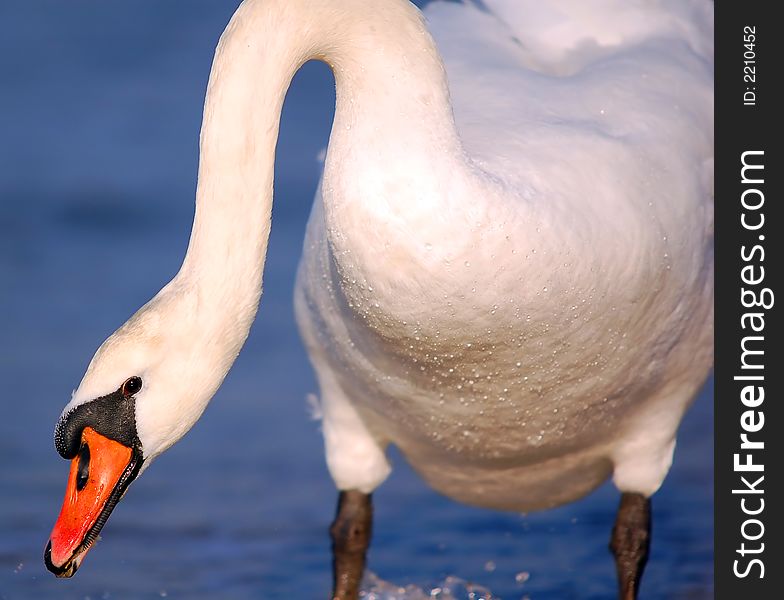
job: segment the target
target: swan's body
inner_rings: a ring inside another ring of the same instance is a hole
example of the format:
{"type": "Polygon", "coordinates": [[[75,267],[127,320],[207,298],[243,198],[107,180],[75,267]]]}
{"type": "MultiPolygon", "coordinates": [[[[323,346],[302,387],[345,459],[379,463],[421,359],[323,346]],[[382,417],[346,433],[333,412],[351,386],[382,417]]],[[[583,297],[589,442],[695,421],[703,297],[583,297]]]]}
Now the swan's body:
{"type": "MultiPolygon", "coordinates": [[[[575,499],[600,484],[614,469],[619,487],[653,494],[668,471],[676,427],[711,363],[712,275],[711,268],[711,82],[705,61],[665,35],[601,53],[593,60],[561,60],[554,66],[531,66],[525,51],[492,15],[462,6],[430,5],[437,24],[457,20],[461,26],[446,27],[442,42],[460,137],[470,161],[442,167],[440,148],[388,148],[384,137],[367,136],[360,156],[351,155],[355,131],[342,128],[340,99],[321,190],[309,223],[296,294],[297,315],[322,389],[328,461],[340,488],[372,489],[387,472],[379,448],[392,441],[436,490],[469,503],[516,510],[542,508],[575,499]],[[485,34],[478,39],[457,39],[472,24],[485,34]],[[414,173],[416,185],[394,184],[414,173]],[[401,165],[390,174],[378,170],[401,165]]],[[[402,60],[414,61],[423,50],[413,45],[402,60]]],[[[548,36],[529,22],[535,41],[548,36]]],[[[428,91],[401,83],[413,95],[428,91]]]]}
{"type": "Polygon", "coordinates": [[[490,507],[523,510],[553,506],[586,494],[612,473],[620,490],[651,496],[668,471],[678,422],[710,368],[712,336],[712,97],[709,6],[697,2],[655,1],[636,7],[605,0],[586,13],[583,1],[557,0],[547,3],[496,1],[478,7],[436,3],[427,8],[446,65],[449,86],[437,49],[414,8],[401,0],[325,2],[247,0],[238,10],[218,46],[205,106],[196,215],[189,251],[179,275],[100,348],[64,415],[62,429],[94,399],[115,393],[134,401],[136,432],[145,465],[183,435],[198,418],[240,350],[256,312],[270,222],[273,158],[281,105],[292,76],[305,60],[318,57],[332,66],[337,84],[336,112],[321,185],[308,226],[295,297],[298,320],[320,382],[328,466],[339,489],[371,492],[389,473],[383,449],[393,442],[433,487],[459,500],[490,507]],[[131,396],[117,386],[130,376],[139,376],[145,385],[131,396]]]}

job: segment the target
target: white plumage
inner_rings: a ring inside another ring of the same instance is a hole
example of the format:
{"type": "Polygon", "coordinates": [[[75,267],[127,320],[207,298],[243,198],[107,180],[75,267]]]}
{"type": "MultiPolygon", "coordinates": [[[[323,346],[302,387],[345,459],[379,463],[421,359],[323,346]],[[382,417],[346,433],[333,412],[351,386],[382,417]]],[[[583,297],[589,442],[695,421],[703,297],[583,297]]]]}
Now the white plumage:
{"type": "Polygon", "coordinates": [[[145,380],[136,400],[136,424],[147,464],[190,429],[225,376],[245,340],[258,304],[270,220],[274,151],[282,102],[292,76],[306,59],[323,59],[336,73],[337,107],[322,180],[307,230],[295,299],[298,320],[320,382],[328,466],[338,488],[371,491],[387,477],[386,444],[397,444],[413,466],[437,490],[468,503],[513,510],[544,508],[579,498],[612,474],[619,489],[651,495],[667,475],[679,421],[712,363],[712,6],[705,1],[485,1],[474,4],[432,3],[424,10],[437,47],[415,9],[403,0],[245,0],[224,33],[215,58],[205,106],[196,216],[187,258],[175,279],[100,348],[68,408],[113,391],[130,374],[145,380]]]}

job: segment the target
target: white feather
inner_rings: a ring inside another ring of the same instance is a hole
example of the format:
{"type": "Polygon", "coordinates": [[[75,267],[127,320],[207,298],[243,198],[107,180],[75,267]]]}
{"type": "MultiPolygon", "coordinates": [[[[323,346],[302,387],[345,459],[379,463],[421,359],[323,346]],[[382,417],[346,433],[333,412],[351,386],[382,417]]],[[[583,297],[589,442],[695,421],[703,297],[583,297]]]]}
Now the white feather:
{"type": "Polygon", "coordinates": [[[428,23],[404,0],[245,0],[226,29],[216,53],[205,104],[196,216],[187,256],[178,277],[100,348],[71,404],[113,391],[127,376],[142,375],[145,386],[137,401],[137,427],[148,459],[171,445],[196,421],[242,347],[257,307],[270,224],[274,151],[282,102],[293,73],[309,58],[325,60],[336,74],[337,106],[321,184],[307,230],[295,297],[297,319],[319,379],[328,465],[338,487],[372,491],[389,473],[384,448],[394,442],[429,483],[444,493],[470,503],[515,510],[541,508],[572,500],[596,487],[612,472],[621,490],[653,494],[667,473],[679,421],[712,363],[712,10],[708,1],[488,1],[478,6],[436,2],[427,6],[428,23]]]}

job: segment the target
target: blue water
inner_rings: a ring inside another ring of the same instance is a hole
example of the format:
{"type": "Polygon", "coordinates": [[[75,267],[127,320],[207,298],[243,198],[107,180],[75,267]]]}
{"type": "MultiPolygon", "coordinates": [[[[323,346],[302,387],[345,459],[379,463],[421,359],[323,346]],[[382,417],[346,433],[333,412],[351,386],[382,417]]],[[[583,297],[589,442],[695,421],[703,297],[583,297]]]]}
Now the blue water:
{"type": "MultiPolygon", "coordinates": [[[[60,507],[68,466],[55,452],[51,438],[54,423],[97,345],[176,272],[186,247],[192,216],[201,105],[214,45],[237,2],[155,0],[103,2],[4,0],[0,5],[0,453],[0,598],[186,598],[326,598],[330,580],[328,529],[336,496],[323,462],[318,424],[308,418],[305,397],[317,389],[294,325],[291,300],[295,268],[319,166],[316,157],[328,139],[334,86],[327,68],[310,63],[297,75],[284,109],[276,170],[276,200],[262,307],[244,351],[205,414],[187,437],[159,460],[131,488],[103,531],[103,537],[73,580],[57,580],[44,569],[41,553],[60,507]]],[[[618,495],[609,484],[578,503],[537,515],[505,514],[462,506],[435,494],[393,453],[395,472],[375,495],[376,520],[369,567],[384,581],[429,592],[449,575],[480,584],[506,600],[609,599],[615,590],[614,567],[606,548],[618,495]]],[[[654,544],[643,588],[643,599],[700,599],[713,597],[712,388],[707,386],[684,422],[672,472],[654,501],[654,544]]]]}

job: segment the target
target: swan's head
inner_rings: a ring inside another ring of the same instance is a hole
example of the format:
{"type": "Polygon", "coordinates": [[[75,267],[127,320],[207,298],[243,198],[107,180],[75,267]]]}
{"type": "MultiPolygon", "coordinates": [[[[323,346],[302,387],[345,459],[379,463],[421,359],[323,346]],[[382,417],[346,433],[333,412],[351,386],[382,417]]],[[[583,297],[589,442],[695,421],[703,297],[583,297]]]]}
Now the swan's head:
{"type": "MultiPolygon", "coordinates": [[[[59,577],[69,577],[74,574],[112,511],[131,483],[154,458],[182,437],[198,418],[225,375],[231,362],[210,357],[209,344],[187,318],[175,317],[175,311],[167,310],[166,299],[159,297],[140,311],[103,343],[93,358],[81,383],[61,415],[55,430],[55,446],[61,456],[70,461],[70,470],[62,508],[45,551],[46,567],[59,577]]],[[[178,314],[191,314],[180,299],[178,314]]]]}

